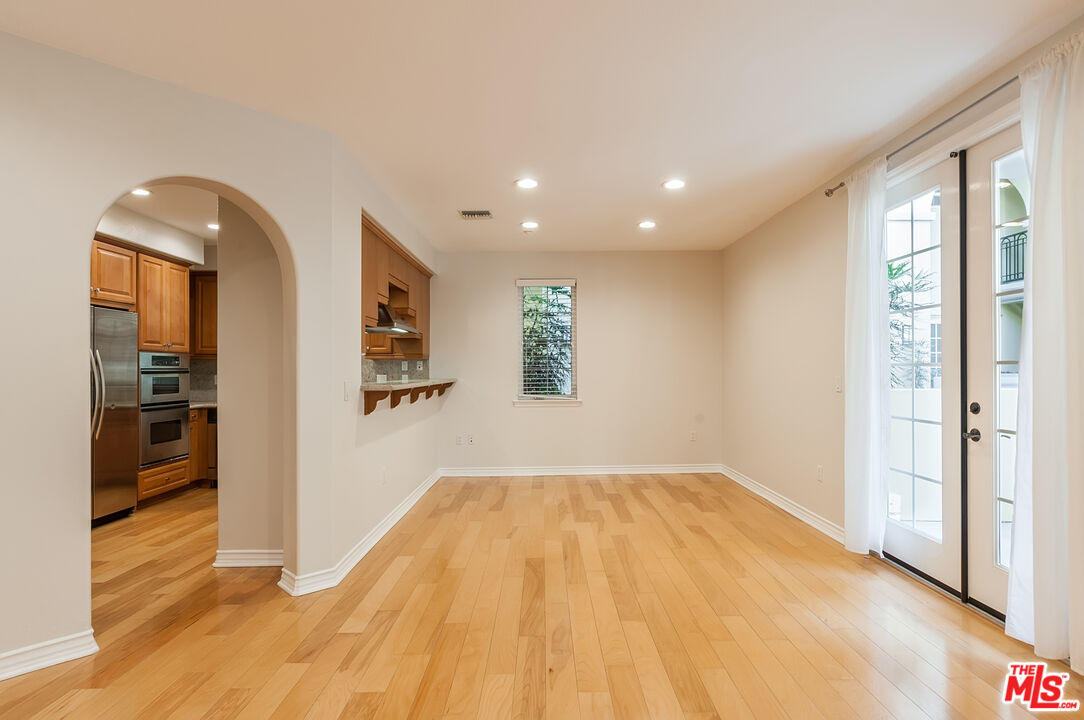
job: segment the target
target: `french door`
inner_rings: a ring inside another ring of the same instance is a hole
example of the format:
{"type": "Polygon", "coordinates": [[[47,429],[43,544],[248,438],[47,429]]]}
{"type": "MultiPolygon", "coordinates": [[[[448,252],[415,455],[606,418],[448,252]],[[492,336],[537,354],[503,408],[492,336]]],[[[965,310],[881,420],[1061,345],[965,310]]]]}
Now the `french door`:
{"type": "Polygon", "coordinates": [[[968,185],[967,211],[966,340],[968,348],[966,368],[968,430],[974,429],[972,442],[967,442],[967,539],[968,595],[973,601],[1002,616],[1005,612],[1012,531],[1017,399],[1023,307],[1024,253],[1029,231],[1030,188],[1018,124],[970,148],[966,154],[968,185]]]}
{"type": "Polygon", "coordinates": [[[889,283],[890,325],[890,358],[888,518],[884,547],[886,555],[956,592],[961,584],[961,447],[959,431],[961,366],[960,343],[960,228],[959,165],[955,159],[948,159],[888,189],[886,235],[889,283]]]}
{"type": "Polygon", "coordinates": [[[889,501],[884,554],[966,600],[998,616],[1005,613],[1012,527],[1018,374],[1023,305],[1024,251],[1028,237],[1030,191],[1017,124],[932,167],[888,189],[886,225],[890,314],[890,356],[889,501]],[[966,236],[961,244],[961,207],[966,214],[966,236]],[[961,172],[967,181],[961,197],[961,172]]]}

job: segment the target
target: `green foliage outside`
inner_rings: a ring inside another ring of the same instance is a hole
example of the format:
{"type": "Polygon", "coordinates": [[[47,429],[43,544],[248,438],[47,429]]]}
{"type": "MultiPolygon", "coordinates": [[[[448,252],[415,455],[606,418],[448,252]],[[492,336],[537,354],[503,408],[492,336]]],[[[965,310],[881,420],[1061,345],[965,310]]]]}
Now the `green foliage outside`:
{"type": "Polygon", "coordinates": [[[548,287],[529,286],[522,288],[523,298],[523,391],[525,395],[570,396],[574,394],[572,383],[573,353],[572,344],[572,300],[573,286],[548,287]]]}

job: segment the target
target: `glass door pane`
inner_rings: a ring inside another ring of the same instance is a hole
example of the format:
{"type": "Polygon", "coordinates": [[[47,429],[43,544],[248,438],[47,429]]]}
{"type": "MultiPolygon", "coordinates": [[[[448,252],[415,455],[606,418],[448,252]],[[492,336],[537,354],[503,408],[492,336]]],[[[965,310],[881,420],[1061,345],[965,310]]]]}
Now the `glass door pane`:
{"type": "Polygon", "coordinates": [[[1025,252],[1029,238],[1030,185],[1020,142],[1019,126],[1015,126],[967,150],[968,195],[967,340],[968,345],[967,398],[979,411],[967,415],[969,426],[981,431],[980,442],[967,442],[968,492],[968,587],[970,598],[1001,614],[1005,611],[1012,530],[1020,349],[1023,315],[1023,282],[1026,275],[1025,252]]]}
{"type": "Polygon", "coordinates": [[[959,227],[958,166],[956,160],[948,160],[889,189],[886,229],[889,323],[890,398],[888,524],[884,551],[947,586],[957,588],[960,576],[959,473],[959,442],[954,432],[945,432],[945,421],[954,429],[959,406],[959,227]]]}

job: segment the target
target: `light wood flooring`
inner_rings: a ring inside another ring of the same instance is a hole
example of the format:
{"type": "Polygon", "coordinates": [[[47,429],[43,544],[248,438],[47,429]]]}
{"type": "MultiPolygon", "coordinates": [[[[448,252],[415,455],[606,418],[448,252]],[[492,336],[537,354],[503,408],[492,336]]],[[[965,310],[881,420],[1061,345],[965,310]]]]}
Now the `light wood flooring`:
{"type": "MultiPolygon", "coordinates": [[[[276,587],[279,569],[212,569],[216,540],[215,490],[193,490],[93,532],[93,621],[100,653],[0,683],[0,718],[561,718],[762,718],[817,719],[1026,717],[1025,710],[999,702],[1007,662],[1033,658],[1028,648],[1005,637],[1000,627],[883,563],[849,554],[834,542],[717,474],[526,479],[444,479],[431,489],[337,588],[294,599],[276,587]]],[[[1073,676],[1067,697],[1084,699],[1081,677],[1073,676]]]]}

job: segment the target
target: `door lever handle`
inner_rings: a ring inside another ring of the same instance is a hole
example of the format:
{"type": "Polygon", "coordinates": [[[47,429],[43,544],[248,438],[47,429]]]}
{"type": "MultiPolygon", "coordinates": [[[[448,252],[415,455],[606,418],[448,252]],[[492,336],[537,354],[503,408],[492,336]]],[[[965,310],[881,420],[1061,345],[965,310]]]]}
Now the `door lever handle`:
{"type": "Polygon", "coordinates": [[[981,437],[980,431],[976,428],[972,428],[969,432],[963,433],[962,436],[964,439],[968,439],[976,443],[980,441],[981,437]]]}

